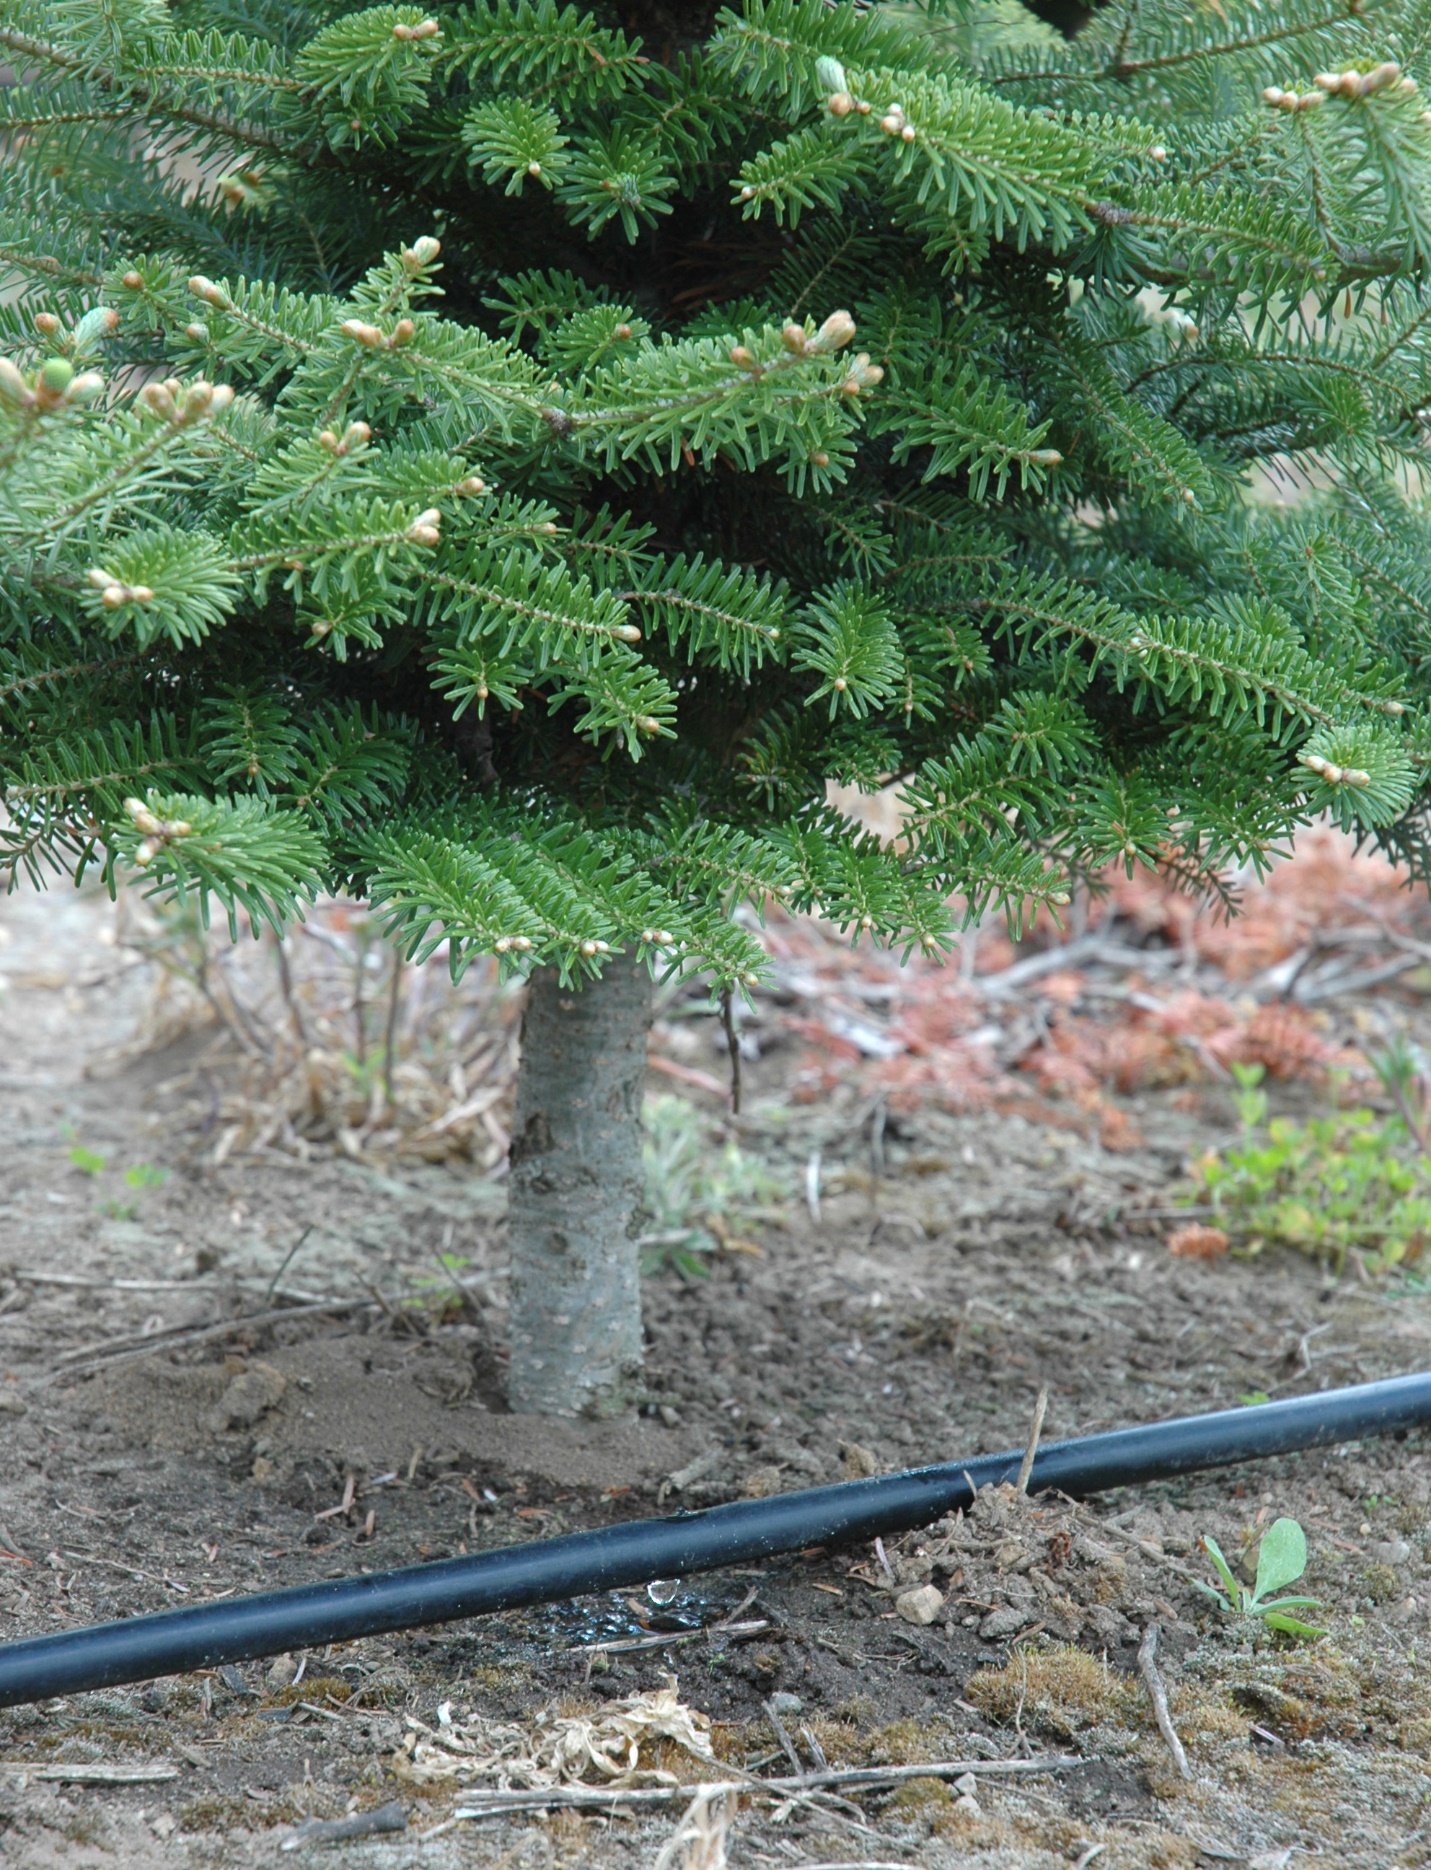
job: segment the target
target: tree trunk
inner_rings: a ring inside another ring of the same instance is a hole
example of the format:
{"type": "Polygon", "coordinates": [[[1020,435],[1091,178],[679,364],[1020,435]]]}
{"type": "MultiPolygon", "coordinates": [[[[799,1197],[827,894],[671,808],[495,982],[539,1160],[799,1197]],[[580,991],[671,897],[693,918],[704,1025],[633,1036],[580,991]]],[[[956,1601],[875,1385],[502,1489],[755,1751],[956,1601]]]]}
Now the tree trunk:
{"type": "Polygon", "coordinates": [[[650,975],[628,958],[610,960],[602,977],[575,990],[560,987],[555,969],[534,970],[522,1030],[514,1128],[510,1154],[511,1330],[510,1407],[519,1414],[603,1416],[619,1413],[633,1402],[643,1361],[638,1244],[644,1195],[641,1114],[652,998],[650,975]]]}

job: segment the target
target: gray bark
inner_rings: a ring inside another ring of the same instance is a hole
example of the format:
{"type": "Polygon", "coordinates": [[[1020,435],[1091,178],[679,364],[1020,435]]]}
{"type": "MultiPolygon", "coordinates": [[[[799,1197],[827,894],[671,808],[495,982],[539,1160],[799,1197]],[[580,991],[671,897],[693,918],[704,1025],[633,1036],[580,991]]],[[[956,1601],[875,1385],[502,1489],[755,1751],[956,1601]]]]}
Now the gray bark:
{"type": "Polygon", "coordinates": [[[533,972],[523,1024],[513,1137],[510,1154],[511,1336],[510,1407],[522,1414],[606,1417],[631,1405],[639,1385],[642,1355],[639,1249],[644,1194],[641,1111],[652,1000],[650,975],[627,958],[613,958],[599,980],[563,989],[553,968],[533,972]]]}

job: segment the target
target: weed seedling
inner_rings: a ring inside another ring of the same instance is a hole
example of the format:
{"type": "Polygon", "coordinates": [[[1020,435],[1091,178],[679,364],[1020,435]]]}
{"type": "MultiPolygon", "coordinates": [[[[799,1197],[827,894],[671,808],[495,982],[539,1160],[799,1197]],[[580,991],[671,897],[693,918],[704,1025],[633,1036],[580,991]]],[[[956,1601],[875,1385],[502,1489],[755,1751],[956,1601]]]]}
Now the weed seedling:
{"type": "Polygon", "coordinates": [[[1290,1245],[1340,1269],[1349,1253],[1358,1254],[1369,1271],[1385,1271],[1415,1263],[1431,1240],[1431,1160],[1423,1146],[1422,1105],[1405,1056],[1388,1054],[1377,1066],[1398,1107],[1398,1114],[1383,1118],[1367,1107],[1301,1122],[1282,1117],[1270,1118],[1262,1066],[1234,1065],[1241,1135],[1237,1146],[1205,1155],[1195,1166],[1196,1197],[1209,1203],[1220,1225],[1239,1237],[1242,1251],[1253,1254],[1270,1241],[1290,1245]]]}
{"type": "Polygon", "coordinates": [[[743,1153],[733,1140],[717,1151],[711,1147],[702,1118],[685,1100],[673,1095],[648,1098],[644,1106],[646,1206],[654,1225],[640,1239],[643,1272],[650,1274],[669,1268],[683,1277],[703,1277],[709,1272],[710,1256],[718,1249],[759,1253],[759,1248],[739,1235],[765,1221],[779,1220],[779,1210],[768,1205],[780,1188],[761,1162],[743,1153]]]}
{"type": "MultiPolygon", "coordinates": [[[[137,1194],[161,1186],[167,1181],[169,1173],[167,1169],[147,1163],[140,1163],[125,1169],[123,1177],[125,1184],[137,1194]]],[[[139,1210],[138,1201],[111,1200],[101,1203],[100,1212],[113,1219],[131,1221],[138,1220],[139,1210]]],[[[100,1168],[104,1167],[103,1158],[94,1158],[100,1168]]],[[[73,1159],[80,1152],[72,1152],[73,1159]]],[[[88,1169],[87,1173],[97,1173],[88,1169]]]]}
{"type": "Polygon", "coordinates": [[[1325,1632],[1286,1613],[1317,1606],[1318,1600],[1308,1596],[1274,1597],[1302,1576],[1307,1566],[1307,1540],[1299,1522],[1286,1517],[1277,1519],[1261,1539],[1255,1583],[1249,1587],[1237,1578],[1214,1538],[1205,1534],[1199,1542],[1211,1561],[1224,1589],[1197,1580],[1198,1587],[1225,1611],[1234,1616],[1257,1619],[1269,1628],[1294,1637],[1316,1638],[1325,1632]]]}

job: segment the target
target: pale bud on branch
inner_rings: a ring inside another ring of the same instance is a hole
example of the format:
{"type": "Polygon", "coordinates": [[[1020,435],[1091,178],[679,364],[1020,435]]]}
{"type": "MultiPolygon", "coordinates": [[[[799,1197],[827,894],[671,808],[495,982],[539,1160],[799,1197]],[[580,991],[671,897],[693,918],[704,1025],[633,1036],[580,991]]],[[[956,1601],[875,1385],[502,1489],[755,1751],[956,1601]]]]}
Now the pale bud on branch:
{"type": "Polygon", "coordinates": [[[223,289],[205,276],[195,275],[188,282],[188,289],[191,294],[217,308],[226,308],[230,302],[227,294],[223,289]]]}
{"type": "Polygon", "coordinates": [[[856,329],[855,319],[847,310],[840,309],[830,314],[820,327],[811,347],[836,352],[854,339],[856,329]]]}
{"type": "Polygon", "coordinates": [[[0,400],[12,406],[28,407],[36,401],[35,396],[18,367],[9,358],[0,358],[0,400]]]}

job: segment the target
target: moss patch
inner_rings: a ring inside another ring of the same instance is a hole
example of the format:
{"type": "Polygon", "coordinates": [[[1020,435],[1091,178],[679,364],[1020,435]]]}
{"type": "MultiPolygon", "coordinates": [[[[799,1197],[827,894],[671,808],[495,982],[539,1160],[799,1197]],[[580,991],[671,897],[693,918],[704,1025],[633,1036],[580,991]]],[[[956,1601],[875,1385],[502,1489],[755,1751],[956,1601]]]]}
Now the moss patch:
{"type": "Polygon", "coordinates": [[[965,1698],[988,1718],[1003,1723],[1022,1723],[1063,1738],[1131,1712],[1134,1701],[1132,1688],[1097,1659],[1073,1645],[1054,1645],[1044,1649],[1021,1648],[1002,1669],[981,1671],[966,1685],[965,1698]]]}

